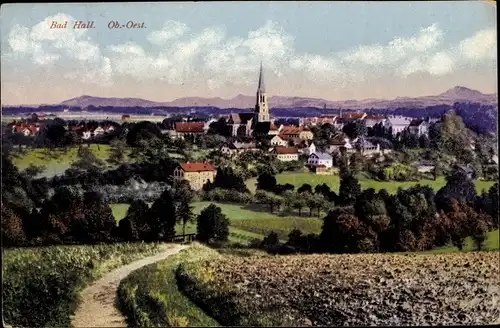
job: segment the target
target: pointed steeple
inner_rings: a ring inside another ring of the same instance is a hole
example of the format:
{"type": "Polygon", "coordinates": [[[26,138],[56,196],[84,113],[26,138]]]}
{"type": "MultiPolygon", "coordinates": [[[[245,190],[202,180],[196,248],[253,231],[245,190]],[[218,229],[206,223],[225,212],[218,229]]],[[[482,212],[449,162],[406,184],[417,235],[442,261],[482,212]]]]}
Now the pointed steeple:
{"type": "Polygon", "coordinates": [[[258,88],[258,92],[265,93],[265,86],[263,74],[263,68],[262,63],[261,61],[260,70],[259,79],[258,88]]]}

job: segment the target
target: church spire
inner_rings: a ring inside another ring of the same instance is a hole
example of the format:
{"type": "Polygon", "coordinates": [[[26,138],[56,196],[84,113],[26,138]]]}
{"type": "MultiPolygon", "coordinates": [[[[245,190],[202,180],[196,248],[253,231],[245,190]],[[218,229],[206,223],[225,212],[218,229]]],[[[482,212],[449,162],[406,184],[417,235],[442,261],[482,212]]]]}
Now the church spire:
{"type": "Polygon", "coordinates": [[[258,92],[265,93],[265,86],[263,72],[263,68],[262,63],[261,61],[260,70],[259,79],[258,88],[258,92]]]}

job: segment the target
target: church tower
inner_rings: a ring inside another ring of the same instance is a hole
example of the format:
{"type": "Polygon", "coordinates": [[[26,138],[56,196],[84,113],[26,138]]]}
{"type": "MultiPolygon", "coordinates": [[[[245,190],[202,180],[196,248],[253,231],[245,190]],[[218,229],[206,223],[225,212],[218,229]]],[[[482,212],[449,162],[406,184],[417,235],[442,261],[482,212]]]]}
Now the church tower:
{"type": "Polygon", "coordinates": [[[254,117],[254,123],[266,122],[270,122],[269,108],[268,110],[267,95],[265,89],[265,85],[264,81],[262,64],[261,62],[260,70],[258,86],[257,93],[256,92],[257,97],[255,110],[254,117]]]}

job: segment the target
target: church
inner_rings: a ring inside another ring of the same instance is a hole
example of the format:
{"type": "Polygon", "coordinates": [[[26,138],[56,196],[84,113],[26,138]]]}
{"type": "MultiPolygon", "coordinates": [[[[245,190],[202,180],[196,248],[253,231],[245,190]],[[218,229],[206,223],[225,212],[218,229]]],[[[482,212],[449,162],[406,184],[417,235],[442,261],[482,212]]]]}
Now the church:
{"type": "Polygon", "coordinates": [[[271,121],[270,116],[267,97],[264,80],[262,63],[261,62],[258,86],[256,96],[256,104],[254,113],[243,113],[231,114],[227,122],[227,123],[231,128],[232,136],[245,136],[249,137],[254,136],[267,136],[270,130],[278,130],[271,121]]]}

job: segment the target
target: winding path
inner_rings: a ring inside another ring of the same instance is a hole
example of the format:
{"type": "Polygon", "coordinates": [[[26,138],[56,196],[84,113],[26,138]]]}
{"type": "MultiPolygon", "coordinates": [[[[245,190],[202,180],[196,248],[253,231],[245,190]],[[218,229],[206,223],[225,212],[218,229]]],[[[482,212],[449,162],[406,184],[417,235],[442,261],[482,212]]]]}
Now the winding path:
{"type": "Polygon", "coordinates": [[[188,247],[184,245],[171,245],[168,249],[156,255],[141,259],[116,269],[108,273],[100,279],[96,281],[82,291],[81,296],[81,302],[71,320],[72,327],[127,327],[125,318],[116,307],[116,303],[117,291],[120,281],[126,277],[132,272],[142,267],[162,260],[188,247]]]}

